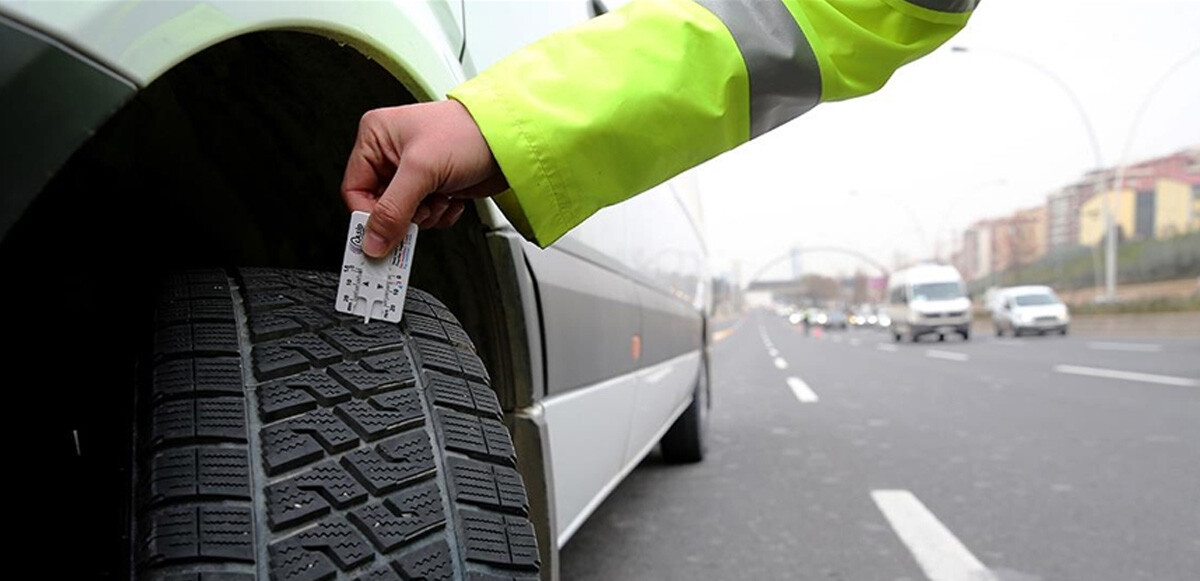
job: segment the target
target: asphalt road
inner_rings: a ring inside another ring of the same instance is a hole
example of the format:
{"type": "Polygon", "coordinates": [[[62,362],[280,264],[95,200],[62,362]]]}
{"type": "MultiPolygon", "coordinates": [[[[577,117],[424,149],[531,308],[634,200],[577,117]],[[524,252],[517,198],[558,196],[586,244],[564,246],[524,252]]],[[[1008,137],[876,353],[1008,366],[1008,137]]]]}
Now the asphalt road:
{"type": "Polygon", "coordinates": [[[1131,580],[1194,581],[1200,578],[1200,339],[1140,339],[1035,337],[893,344],[886,334],[864,331],[826,333],[819,339],[805,336],[776,316],[763,312],[748,315],[715,348],[714,406],[708,459],[697,465],[668,466],[653,452],[607,499],[562,551],[561,571],[563,580],[771,580],[775,579],[864,580],[1131,580]]]}

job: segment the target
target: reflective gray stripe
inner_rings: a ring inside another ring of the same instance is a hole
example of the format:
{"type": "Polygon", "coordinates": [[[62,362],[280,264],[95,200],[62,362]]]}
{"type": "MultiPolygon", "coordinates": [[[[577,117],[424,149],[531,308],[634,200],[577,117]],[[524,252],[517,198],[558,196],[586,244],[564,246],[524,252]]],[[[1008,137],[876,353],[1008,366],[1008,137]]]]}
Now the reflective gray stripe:
{"type": "Polygon", "coordinates": [[[906,0],[908,3],[928,9],[941,12],[960,13],[973,11],[979,3],[979,0],[906,0]]]}
{"type": "Polygon", "coordinates": [[[742,55],[748,71],[750,96],[751,138],[756,137],[810,110],[819,102],[821,91],[820,73],[814,52],[791,14],[780,0],[696,0],[718,17],[730,31],[742,55]]]}

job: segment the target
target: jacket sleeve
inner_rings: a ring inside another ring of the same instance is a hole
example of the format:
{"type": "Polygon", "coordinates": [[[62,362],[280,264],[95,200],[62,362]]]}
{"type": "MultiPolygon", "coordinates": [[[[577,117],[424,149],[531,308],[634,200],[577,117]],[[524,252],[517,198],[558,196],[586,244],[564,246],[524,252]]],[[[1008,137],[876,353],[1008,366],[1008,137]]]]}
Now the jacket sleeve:
{"type": "Polygon", "coordinates": [[[549,245],[600,208],[622,201],[797,117],[821,102],[853,98],[879,89],[897,68],[932,51],[965,25],[978,0],[634,0],[620,9],[545,38],[513,54],[448,93],[471,111],[511,188],[495,200],[523,236],[542,246],[549,245]]]}

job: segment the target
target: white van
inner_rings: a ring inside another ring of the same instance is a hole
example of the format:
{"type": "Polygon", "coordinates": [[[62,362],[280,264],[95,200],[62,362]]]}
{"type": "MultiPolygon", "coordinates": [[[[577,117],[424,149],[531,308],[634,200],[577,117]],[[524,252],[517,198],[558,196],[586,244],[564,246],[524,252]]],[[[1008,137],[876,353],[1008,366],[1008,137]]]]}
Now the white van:
{"type": "Polygon", "coordinates": [[[943,342],[949,334],[960,334],[966,341],[970,336],[970,302],[966,295],[964,282],[960,274],[954,267],[943,265],[921,265],[908,268],[894,273],[889,277],[887,310],[892,322],[891,329],[894,340],[900,341],[907,336],[914,342],[924,335],[937,335],[943,342]]]}

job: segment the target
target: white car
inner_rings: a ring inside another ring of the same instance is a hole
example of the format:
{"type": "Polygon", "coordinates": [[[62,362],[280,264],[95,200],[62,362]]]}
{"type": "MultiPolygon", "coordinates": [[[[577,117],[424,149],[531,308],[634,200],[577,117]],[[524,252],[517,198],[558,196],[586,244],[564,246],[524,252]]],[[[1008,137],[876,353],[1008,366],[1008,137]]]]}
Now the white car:
{"type": "Polygon", "coordinates": [[[1048,333],[1067,334],[1070,322],[1069,310],[1049,286],[1019,286],[1001,289],[998,293],[997,305],[992,314],[993,324],[997,334],[1001,336],[1008,332],[1015,336],[1025,333],[1047,334],[1048,333]]]}
{"type": "Polygon", "coordinates": [[[452,229],[422,232],[416,244],[411,288],[400,324],[344,316],[333,310],[349,215],[338,192],[360,117],[370,109],[436,99],[509,51],[559,28],[587,20],[605,5],[598,0],[544,2],[426,1],[112,1],[68,2],[0,0],[0,250],[10,410],[21,410],[31,431],[21,441],[23,482],[33,494],[8,516],[21,537],[68,549],[24,577],[72,579],[550,579],[557,569],[557,551],[629,472],[656,446],[670,461],[700,461],[709,407],[709,284],[696,185],[687,175],[598,214],[545,251],[523,240],[490,200],[479,201],[452,229]]]}

